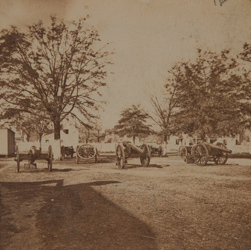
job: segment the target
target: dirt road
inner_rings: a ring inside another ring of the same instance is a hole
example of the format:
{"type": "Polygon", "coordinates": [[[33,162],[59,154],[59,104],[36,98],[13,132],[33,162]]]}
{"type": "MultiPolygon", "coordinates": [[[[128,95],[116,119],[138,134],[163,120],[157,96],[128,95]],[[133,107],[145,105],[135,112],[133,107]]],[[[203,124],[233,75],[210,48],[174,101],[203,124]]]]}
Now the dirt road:
{"type": "Polygon", "coordinates": [[[249,161],[243,162],[237,159],[229,159],[225,166],[210,165],[202,167],[182,162],[178,157],[160,158],[152,158],[150,167],[144,168],[139,165],[139,159],[129,160],[126,169],[122,170],[117,169],[115,163],[115,157],[101,157],[100,163],[83,163],[76,165],[74,159],[67,159],[63,162],[54,163],[52,172],[47,172],[46,165],[44,161],[38,162],[38,169],[27,169],[21,168],[21,173],[15,173],[15,164],[13,160],[0,160],[0,249],[47,249],[121,250],[156,249],[160,250],[177,249],[251,249],[251,165],[249,161]]]}

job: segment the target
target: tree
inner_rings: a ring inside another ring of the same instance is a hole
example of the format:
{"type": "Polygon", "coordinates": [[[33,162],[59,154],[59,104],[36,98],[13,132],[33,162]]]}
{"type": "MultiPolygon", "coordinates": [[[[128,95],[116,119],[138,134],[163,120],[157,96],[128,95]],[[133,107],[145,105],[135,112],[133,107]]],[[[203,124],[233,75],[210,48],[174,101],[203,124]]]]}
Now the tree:
{"type": "Polygon", "coordinates": [[[178,99],[176,96],[177,88],[178,86],[176,82],[177,82],[179,76],[179,72],[173,69],[175,69],[176,68],[169,70],[169,74],[172,74],[173,78],[167,80],[171,81],[165,85],[166,91],[161,97],[156,95],[151,95],[150,100],[151,104],[154,109],[153,115],[149,116],[161,129],[161,133],[163,137],[164,142],[167,142],[168,137],[172,134],[174,129],[173,118],[174,115],[177,111],[178,103],[178,99]]]}
{"type": "Polygon", "coordinates": [[[92,136],[91,133],[91,128],[84,126],[80,126],[83,128],[80,130],[79,137],[79,141],[82,143],[90,143],[88,142],[92,139],[91,136],[92,136]]]}
{"type": "Polygon", "coordinates": [[[99,143],[103,137],[104,138],[105,138],[105,134],[106,133],[102,132],[102,130],[100,126],[95,126],[93,129],[93,135],[95,138],[95,140],[99,143]]]}
{"type": "Polygon", "coordinates": [[[178,84],[176,95],[178,99],[178,105],[179,111],[175,116],[176,130],[182,132],[199,135],[203,141],[207,137],[214,136],[233,135],[238,133],[243,124],[243,116],[240,109],[238,85],[239,86],[241,82],[241,77],[234,72],[238,64],[235,59],[231,58],[227,50],[223,51],[219,54],[214,52],[203,52],[198,49],[198,56],[194,62],[184,62],[179,64],[176,69],[179,73],[179,77],[177,80],[177,86],[178,84]]]}
{"type": "Polygon", "coordinates": [[[18,121],[16,128],[20,131],[22,131],[22,134],[26,136],[26,141],[29,142],[33,131],[33,124],[31,118],[29,116],[23,117],[20,119],[20,115],[18,119],[17,117],[17,123],[18,121]]]}
{"type": "Polygon", "coordinates": [[[140,106],[133,105],[129,108],[125,109],[121,112],[121,118],[118,122],[118,123],[114,128],[115,133],[121,136],[125,136],[126,135],[133,138],[133,142],[135,143],[136,136],[137,137],[143,137],[150,134],[151,132],[150,127],[151,126],[146,124],[146,119],[150,117],[149,116],[140,106]]]}
{"type": "Polygon", "coordinates": [[[37,133],[40,145],[40,149],[42,148],[42,144],[41,146],[42,141],[42,137],[46,134],[52,133],[52,129],[51,122],[49,119],[41,119],[38,117],[34,117],[32,120],[33,127],[32,125],[33,130],[37,133]]]}
{"type": "Polygon", "coordinates": [[[0,40],[0,91],[1,105],[6,112],[11,109],[45,119],[49,116],[54,126],[54,139],[60,139],[60,130],[61,122],[67,117],[71,115],[77,119],[84,125],[88,124],[95,116],[94,112],[98,109],[97,99],[100,95],[100,88],[106,85],[105,79],[107,75],[105,67],[109,63],[108,58],[109,53],[98,46],[100,39],[97,31],[93,28],[87,26],[86,19],[81,19],[77,22],[67,22],[61,21],[54,17],[51,17],[51,26],[45,27],[41,21],[30,26],[26,33],[20,32],[15,26],[1,31],[0,40]]]}
{"type": "Polygon", "coordinates": [[[29,142],[32,134],[34,131],[37,135],[40,143],[40,149],[41,147],[41,143],[43,134],[51,133],[52,129],[51,122],[48,116],[46,120],[45,117],[47,116],[43,115],[42,118],[39,116],[32,116],[31,114],[27,113],[20,113],[19,111],[10,109],[8,111],[1,115],[0,116],[1,120],[3,121],[5,126],[12,127],[22,132],[22,134],[26,136],[26,140],[29,142]]]}
{"type": "Polygon", "coordinates": [[[242,61],[241,63],[242,67],[240,71],[242,75],[243,80],[239,90],[240,100],[242,111],[244,114],[247,122],[247,126],[250,130],[251,122],[251,83],[251,44],[245,43],[243,46],[243,50],[240,54],[239,57],[242,61]]]}

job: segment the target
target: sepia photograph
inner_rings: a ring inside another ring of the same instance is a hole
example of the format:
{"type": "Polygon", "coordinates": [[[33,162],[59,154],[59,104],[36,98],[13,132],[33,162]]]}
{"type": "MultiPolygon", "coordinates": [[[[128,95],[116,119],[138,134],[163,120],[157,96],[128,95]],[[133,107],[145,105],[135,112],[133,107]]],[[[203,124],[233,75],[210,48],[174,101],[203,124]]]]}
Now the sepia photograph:
{"type": "Polygon", "coordinates": [[[251,7],[251,0],[24,0],[0,0],[0,250],[215,250],[251,250],[251,7]]]}

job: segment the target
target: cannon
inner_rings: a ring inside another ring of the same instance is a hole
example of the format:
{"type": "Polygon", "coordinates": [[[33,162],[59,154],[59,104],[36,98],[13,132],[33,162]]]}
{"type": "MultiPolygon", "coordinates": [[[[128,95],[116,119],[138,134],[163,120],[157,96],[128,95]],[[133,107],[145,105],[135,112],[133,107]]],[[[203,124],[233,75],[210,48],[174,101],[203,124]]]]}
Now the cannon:
{"type": "Polygon", "coordinates": [[[83,144],[78,146],[77,145],[76,154],[76,161],[77,165],[81,160],[89,161],[88,160],[94,159],[95,163],[99,162],[98,161],[98,152],[97,148],[90,144],[83,144]]]}
{"type": "Polygon", "coordinates": [[[126,163],[127,163],[127,158],[134,157],[140,157],[141,166],[148,167],[150,163],[151,153],[150,147],[146,144],[143,144],[139,147],[138,147],[134,145],[130,142],[123,142],[123,144],[118,144],[116,148],[116,156],[117,160],[116,164],[118,167],[118,168],[122,169],[124,168],[126,163]]]}
{"type": "Polygon", "coordinates": [[[52,165],[53,157],[52,147],[51,144],[48,148],[48,152],[41,152],[41,150],[37,150],[35,146],[32,146],[28,152],[20,152],[18,146],[16,146],[15,153],[15,160],[17,163],[17,171],[19,174],[20,170],[20,162],[27,159],[29,167],[31,166],[29,165],[33,165],[36,167],[37,166],[35,162],[37,160],[46,160],[48,165],[48,169],[51,173],[52,169],[52,165]]]}
{"type": "Polygon", "coordinates": [[[190,163],[194,162],[192,154],[192,147],[191,145],[189,146],[180,146],[179,150],[178,154],[179,152],[179,155],[182,159],[183,160],[188,163],[190,163]]]}
{"type": "Polygon", "coordinates": [[[216,162],[214,163],[218,165],[223,165],[227,162],[228,156],[228,155],[232,153],[232,151],[228,149],[225,145],[226,144],[220,143],[215,144],[205,143],[200,143],[196,145],[192,146],[181,146],[179,150],[179,154],[184,161],[188,163],[190,162],[194,162],[198,165],[203,166],[208,165],[206,164],[210,161],[216,162]]]}

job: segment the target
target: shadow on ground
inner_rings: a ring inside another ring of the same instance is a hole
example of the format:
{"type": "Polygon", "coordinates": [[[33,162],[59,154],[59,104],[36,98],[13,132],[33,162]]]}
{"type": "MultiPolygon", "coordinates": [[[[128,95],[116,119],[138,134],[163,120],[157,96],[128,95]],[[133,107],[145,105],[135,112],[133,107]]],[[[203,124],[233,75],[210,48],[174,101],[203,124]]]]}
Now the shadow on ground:
{"type": "Polygon", "coordinates": [[[143,167],[142,165],[138,164],[126,164],[125,169],[140,168],[162,168],[166,166],[167,166],[169,165],[165,165],[163,166],[164,165],[153,164],[149,164],[149,166],[147,167],[143,167]]]}
{"type": "MultiPolygon", "coordinates": [[[[116,163],[116,155],[110,154],[100,154],[98,157],[98,162],[96,163],[116,163]]],[[[59,162],[63,165],[69,165],[69,163],[72,164],[76,164],[76,157],[70,158],[71,157],[67,157],[63,160],[57,162],[59,162]]],[[[93,158],[91,159],[79,159],[79,164],[88,164],[95,163],[95,159],[93,158]]]]}
{"type": "Polygon", "coordinates": [[[39,249],[97,249],[122,250],[127,249],[134,250],[143,249],[141,250],[157,249],[155,235],[148,226],[94,190],[91,186],[119,185],[118,181],[101,181],[75,185],[63,186],[63,180],[52,180],[54,181],[32,182],[8,182],[0,184],[1,195],[0,198],[0,214],[1,222],[0,233],[1,237],[0,246],[1,249],[39,249]]]}
{"type": "MultiPolygon", "coordinates": [[[[37,167],[35,167],[32,165],[29,167],[24,167],[24,164],[21,164],[19,174],[26,173],[47,173],[49,172],[48,167],[44,167],[42,164],[41,166],[38,162],[37,167]]],[[[89,170],[87,169],[78,169],[74,167],[75,168],[59,168],[53,167],[56,165],[52,166],[52,171],[50,172],[67,172],[89,170]]]]}

